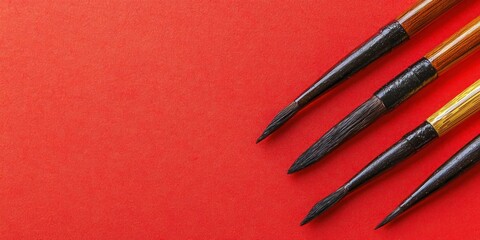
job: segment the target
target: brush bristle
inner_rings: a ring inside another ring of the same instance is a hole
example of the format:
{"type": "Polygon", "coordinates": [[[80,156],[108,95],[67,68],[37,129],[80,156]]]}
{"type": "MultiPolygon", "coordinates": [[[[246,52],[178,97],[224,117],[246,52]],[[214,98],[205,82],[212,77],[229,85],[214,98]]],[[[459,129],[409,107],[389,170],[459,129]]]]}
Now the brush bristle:
{"type": "Polygon", "coordinates": [[[380,228],[388,223],[398,216],[399,214],[403,212],[403,211],[400,207],[396,209],[390,214],[379,224],[375,227],[375,231],[376,230],[380,228]]]}
{"type": "Polygon", "coordinates": [[[309,222],[326,210],[332,206],[344,197],[348,192],[345,188],[342,187],[322,200],[316,204],[314,206],[300,224],[302,226],[309,222]]]}
{"type": "Polygon", "coordinates": [[[287,121],[296,113],[300,110],[300,108],[297,102],[293,102],[290,104],[275,116],[271,123],[268,125],[266,129],[262,134],[257,140],[256,143],[258,143],[270,135],[287,121]]]}
{"type": "Polygon", "coordinates": [[[345,141],[347,140],[372,123],[376,119],[387,111],[381,100],[374,96],[366,101],[330,130],[314,144],[301,155],[292,165],[288,171],[289,174],[299,171],[316,162],[329,153],[345,141]]]}

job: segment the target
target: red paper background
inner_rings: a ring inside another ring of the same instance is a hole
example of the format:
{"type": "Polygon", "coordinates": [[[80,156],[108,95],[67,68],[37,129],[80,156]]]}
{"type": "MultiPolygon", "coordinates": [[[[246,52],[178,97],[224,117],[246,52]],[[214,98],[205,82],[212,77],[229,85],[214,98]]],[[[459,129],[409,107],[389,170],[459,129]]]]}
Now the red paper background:
{"type": "Polygon", "coordinates": [[[391,78],[471,20],[480,12],[479,1],[466,0],[391,54],[372,65],[316,102],[265,142],[255,146],[255,140],[273,116],[340,58],[409,6],[415,1],[338,0],[298,1],[144,1],[0,1],[0,239],[419,239],[461,239],[478,237],[480,209],[480,166],[474,169],[428,200],[383,229],[374,232],[373,227],[444,161],[479,132],[479,113],[404,163],[354,194],[326,214],[304,227],[297,226],[311,206],[347,180],[373,158],[478,78],[480,58],[478,53],[451,70],[407,102],[311,168],[292,176],[286,174],[287,167],[313,142],[391,78]]]}

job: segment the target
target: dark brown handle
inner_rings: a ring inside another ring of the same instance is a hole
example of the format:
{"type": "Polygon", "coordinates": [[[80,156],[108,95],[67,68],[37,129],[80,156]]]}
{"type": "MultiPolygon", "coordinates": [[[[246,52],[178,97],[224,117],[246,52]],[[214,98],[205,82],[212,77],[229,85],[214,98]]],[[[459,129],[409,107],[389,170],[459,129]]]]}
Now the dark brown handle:
{"type": "Polygon", "coordinates": [[[463,28],[441,44],[434,49],[425,56],[432,64],[437,70],[438,74],[441,74],[454,64],[470,54],[477,49],[480,44],[480,16],[475,19],[463,28]]]}
{"type": "Polygon", "coordinates": [[[397,20],[403,27],[410,37],[411,36],[416,33],[440,15],[445,12],[456,4],[463,0],[420,0],[411,8],[398,17],[397,20]]]}

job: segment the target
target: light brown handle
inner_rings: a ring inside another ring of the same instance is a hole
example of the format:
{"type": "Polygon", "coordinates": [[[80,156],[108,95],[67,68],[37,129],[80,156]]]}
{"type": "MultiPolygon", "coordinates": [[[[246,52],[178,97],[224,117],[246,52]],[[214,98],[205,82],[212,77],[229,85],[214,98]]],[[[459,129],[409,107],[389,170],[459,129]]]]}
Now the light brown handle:
{"type": "Polygon", "coordinates": [[[480,44],[480,17],[478,17],[434,49],[425,56],[433,65],[437,71],[439,75],[445,71],[454,64],[467,56],[476,50],[480,44]]]}
{"type": "Polygon", "coordinates": [[[397,20],[403,27],[410,37],[413,35],[430,23],[430,22],[462,0],[420,0],[413,6],[408,10],[398,17],[397,20]]]}
{"type": "Polygon", "coordinates": [[[480,80],[477,81],[458,95],[439,110],[428,118],[427,120],[434,128],[438,134],[440,136],[447,132],[454,127],[467,118],[480,110],[480,80]]]}

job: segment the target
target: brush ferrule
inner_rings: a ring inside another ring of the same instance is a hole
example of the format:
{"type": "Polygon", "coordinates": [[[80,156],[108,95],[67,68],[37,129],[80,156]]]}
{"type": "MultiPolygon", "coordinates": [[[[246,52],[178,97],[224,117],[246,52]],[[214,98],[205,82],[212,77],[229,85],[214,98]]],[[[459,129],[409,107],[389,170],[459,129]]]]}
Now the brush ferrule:
{"type": "Polygon", "coordinates": [[[319,96],[337,84],[348,78],[382,56],[389,52],[394,48],[409,38],[409,36],[400,23],[393,21],[380,30],[379,32],[366,41],[360,46],[354,50],[348,55],[341,60],[324,74],[316,83],[311,86],[295,100],[301,107],[306,105],[319,96]]]}
{"type": "Polygon", "coordinates": [[[432,140],[438,137],[438,134],[431,124],[429,122],[425,122],[412,131],[406,134],[403,138],[409,142],[415,150],[418,150],[424,146],[432,140]]]}
{"type": "Polygon", "coordinates": [[[419,90],[424,86],[433,80],[437,78],[437,72],[428,59],[423,58],[418,61],[409,67],[404,71],[398,75],[374,94],[376,96],[382,101],[387,109],[391,109],[395,107],[404,101],[419,90]]]}

